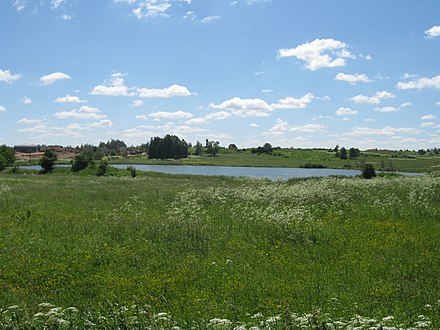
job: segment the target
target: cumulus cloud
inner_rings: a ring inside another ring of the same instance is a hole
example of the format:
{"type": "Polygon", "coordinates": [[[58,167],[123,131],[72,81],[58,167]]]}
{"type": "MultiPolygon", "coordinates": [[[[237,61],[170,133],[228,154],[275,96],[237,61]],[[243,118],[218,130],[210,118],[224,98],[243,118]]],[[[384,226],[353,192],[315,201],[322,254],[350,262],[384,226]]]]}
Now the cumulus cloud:
{"type": "Polygon", "coordinates": [[[249,126],[252,128],[259,128],[260,126],[259,125],[255,123],[251,123],[249,126]]]}
{"type": "Polygon", "coordinates": [[[149,118],[154,120],[169,119],[188,119],[193,117],[194,116],[190,113],[179,110],[180,111],[171,112],[167,112],[161,111],[149,114],[150,115],[144,116],[146,115],[136,116],[136,119],[145,119],[149,118]]]}
{"type": "Polygon", "coordinates": [[[431,114],[427,114],[429,115],[425,115],[421,117],[421,120],[432,120],[436,118],[436,116],[431,114]]]}
{"type": "Polygon", "coordinates": [[[12,73],[8,70],[1,70],[0,68],[0,81],[8,83],[11,83],[20,79],[21,78],[21,74],[10,74],[12,73]]]}
{"type": "Polygon", "coordinates": [[[375,111],[380,112],[396,112],[400,110],[400,108],[396,107],[398,108],[390,106],[385,106],[387,107],[378,108],[380,107],[376,108],[375,107],[375,111]]]}
{"type": "Polygon", "coordinates": [[[407,82],[398,82],[397,87],[400,90],[420,89],[429,88],[433,88],[440,89],[440,75],[431,78],[423,77],[417,80],[415,80],[407,82]]]}
{"type": "Polygon", "coordinates": [[[0,112],[5,112],[8,110],[6,108],[0,105],[0,112]]]}
{"type": "Polygon", "coordinates": [[[94,122],[85,124],[86,127],[95,128],[105,127],[109,127],[113,125],[112,121],[108,119],[104,119],[94,122]]]}
{"type": "Polygon", "coordinates": [[[54,9],[58,8],[61,5],[66,1],[64,0],[51,0],[51,8],[54,9]]]}
{"type": "Polygon", "coordinates": [[[405,107],[409,107],[413,105],[411,102],[406,102],[402,104],[399,106],[403,108],[405,107]]]}
{"type": "Polygon", "coordinates": [[[338,116],[354,115],[358,113],[358,111],[347,107],[340,107],[339,109],[335,111],[335,114],[338,116]]]}
{"type": "Polygon", "coordinates": [[[28,105],[32,104],[33,103],[32,99],[28,98],[30,97],[24,96],[21,101],[23,104],[28,105]]]}
{"type": "Polygon", "coordinates": [[[307,106],[315,97],[312,93],[307,93],[307,94],[299,98],[288,97],[278,100],[278,102],[270,104],[263,100],[258,98],[254,99],[242,99],[238,97],[235,97],[220,104],[209,104],[209,108],[219,110],[226,110],[231,112],[236,117],[268,117],[272,111],[280,109],[295,109],[306,108],[307,106]]]}
{"type": "Polygon", "coordinates": [[[354,96],[354,97],[350,99],[356,103],[376,104],[380,103],[382,99],[394,98],[396,96],[395,95],[389,92],[385,91],[380,91],[382,92],[377,92],[374,96],[368,97],[369,96],[360,95],[354,96]]]}
{"type": "Polygon", "coordinates": [[[23,118],[16,122],[19,124],[24,125],[31,125],[42,124],[43,122],[42,120],[38,119],[33,119],[23,118]]]}
{"type": "Polygon", "coordinates": [[[107,117],[105,114],[99,114],[100,110],[96,108],[94,108],[87,106],[83,106],[79,108],[81,109],[75,109],[70,111],[66,111],[60,112],[55,113],[55,117],[59,119],[75,118],[76,119],[90,119],[101,120],[107,117]]]}
{"type": "Polygon", "coordinates": [[[278,58],[295,57],[305,62],[305,67],[313,71],[323,68],[338,67],[346,66],[346,58],[356,58],[348,50],[348,45],[341,41],[330,39],[315,39],[314,41],[299,45],[295,48],[289,48],[279,49],[277,55],[278,58]]]}
{"type": "Polygon", "coordinates": [[[389,126],[382,128],[359,127],[356,127],[352,128],[349,135],[362,136],[380,135],[385,136],[392,136],[398,134],[396,133],[413,134],[419,134],[422,132],[421,131],[414,128],[397,128],[389,126]]]}
{"type": "Polygon", "coordinates": [[[425,31],[425,33],[426,37],[431,39],[440,36],[440,26],[434,26],[429,29],[425,31]]]}
{"type": "Polygon", "coordinates": [[[113,74],[111,80],[107,81],[102,85],[98,85],[93,88],[90,94],[92,95],[96,95],[119,96],[131,96],[135,94],[130,90],[125,84],[121,74],[113,74]]]}
{"type": "Polygon", "coordinates": [[[220,18],[221,17],[217,15],[215,16],[208,16],[202,19],[201,22],[204,23],[213,23],[219,20],[220,18]]]}
{"type": "Polygon", "coordinates": [[[359,74],[349,75],[351,74],[338,73],[334,79],[340,81],[342,81],[347,82],[353,85],[355,85],[359,82],[367,83],[371,81],[366,74],[359,74]]]}
{"type": "Polygon", "coordinates": [[[288,132],[315,133],[322,130],[326,128],[326,126],[319,124],[313,124],[295,125],[291,125],[286,121],[278,118],[275,123],[269,131],[263,133],[264,135],[277,136],[281,136],[288,132]]]}
{"type": "Polygon", "coordinates": [[[49,85],[54,83],[59,80],[66,80],[71,79],[71,77],[64,73],[60,72],[55,72],[41,77],[40,80],[41,84],[44,85],[49,85]]]}
{"type": "Polygon", "coordinates": [[[189,96],[193,94],[187,89],[189,88],[175,84],[163,89],[149,88],[144,88],[138,89],[139,95],[139,97],[148,98],[166,98],[178,96],[189,96]]]}
{"type": "Polygon", "coordinates": [[[62,97],[60,97],[54,100],[54,102],[59,103],[84,103],[88,101],[86,100],[82,100],[77,96],[70,96],[68,93],[66,96],[62,97]]]}
{"type": "Polygon", "coordinates": [[[134,100],[132,104],[132,106],[133,108],[140,107],[144,105],[144,102],[141,100],[134,100]]]}

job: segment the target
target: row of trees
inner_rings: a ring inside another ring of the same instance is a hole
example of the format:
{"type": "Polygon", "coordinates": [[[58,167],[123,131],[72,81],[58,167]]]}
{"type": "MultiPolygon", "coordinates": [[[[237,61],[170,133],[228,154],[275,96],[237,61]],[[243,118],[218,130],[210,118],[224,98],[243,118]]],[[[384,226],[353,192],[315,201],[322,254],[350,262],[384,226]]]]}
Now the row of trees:
{"type": "Polygon", "coordinates": [[[185,140],[180,140],[177,136],[171,135],[167,135],[163,138],[157,137],[151,138],[149,146],[148,154],[148,158],[154,158],[165,159],[172,158],[176,159],[188,157],[188,149],[189,147],[185,140]]]}
{"type": "Polygon", "coordinates": [[[348,159],[348,158],[353,160],[358,158],[361,154],[360,150],[357,148],[352,147],[347,151],[348,150],[344,147],[343,147],[339,149],[339,145],[337,145],[334,150],[335,154],[335,156],[341,159],[348,159]]]}

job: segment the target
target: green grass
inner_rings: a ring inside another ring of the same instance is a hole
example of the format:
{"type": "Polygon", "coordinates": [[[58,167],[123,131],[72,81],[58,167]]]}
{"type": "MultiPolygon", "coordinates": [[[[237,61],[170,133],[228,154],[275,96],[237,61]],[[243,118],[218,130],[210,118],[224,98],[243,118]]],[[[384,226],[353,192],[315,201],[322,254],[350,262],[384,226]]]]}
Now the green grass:
{"type": "Polygon", "coordinates": [[[65,169],[57,169],[54,174],[44,175],[29,173],[0,173],[0,309],[0,327],[17,323],[19,329],[36,323],[41,327],[71,317],[70,326],[87,323],[103,324],[101,328],[135,326],[132,316],[157,328],[187,327],[191,324],[199,328],[232,328],[243,324],[282,329],[304,322],[309,325],[339,321],[349,324],[362,323],[365,329],[377,323],[408,328],[425,321],[418,316],[423,314],[432,329],[440,328],[440,233],[440,177],[429,175],[418,177],[388,177],[365,180],[357,178],[327,178],[278,182],[220,177],[154,175],[140,172],[135,179],[125,170],[114,170],[113,177],[98,177],[85,173],[71,174],[65,169]],[[376,319],[376,323],[358,320],[356,314],[376,319]],[[39,303],[49,303],[63,308],[52,311],[39,303]],[[73,306],[81,310],[72,316],[65,308],[73,306]],[[386,316],[394,316],[394,321],[381,321],[386,316]],[[169,313],[161,320],[158,312],[169,313]]]}

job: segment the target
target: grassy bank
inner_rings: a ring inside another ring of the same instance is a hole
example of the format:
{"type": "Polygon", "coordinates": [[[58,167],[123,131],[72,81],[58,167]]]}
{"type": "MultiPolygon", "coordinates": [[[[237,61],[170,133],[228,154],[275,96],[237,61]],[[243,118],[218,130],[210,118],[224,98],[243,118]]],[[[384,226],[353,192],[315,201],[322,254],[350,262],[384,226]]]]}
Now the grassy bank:
{"type": "Polygon", "coordinates": [[[439,329],[440,264],[440,176],[380,178],[365,180],[354,178],[327,178],[278,182],[212,177],[153,175],[98,177],[86,175],[68,175],[61,172],[47,175],[0,173],[0,308],[0,324],[46,324],[72,320],[67,326],[92,323],[103,328],[124,324],[169,328],[176,325],[187,329],[191,324],[199,328],[233,328],[237,326],[268,328],[322,324],[361,324],[366,327],[380,325],[439,329]]]}

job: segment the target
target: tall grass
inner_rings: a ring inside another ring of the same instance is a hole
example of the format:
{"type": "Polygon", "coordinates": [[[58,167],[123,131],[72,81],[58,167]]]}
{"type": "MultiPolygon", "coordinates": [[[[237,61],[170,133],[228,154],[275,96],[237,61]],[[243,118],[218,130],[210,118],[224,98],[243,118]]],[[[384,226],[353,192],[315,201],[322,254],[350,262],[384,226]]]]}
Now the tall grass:
{"type": "Polygon", "coordinates": [[[261,180],[159,175],[130,177],[106,177],[59,175],[24,175],[0,174],[0,303],[0,328],[18,324],[23,328],[48,324],[52,327],[101,328],[190,328],[258,328],[276,329],[326,326],[330,328],[367,328],[385,326],[399,328],[439,328],[440,268],[440,177],[432,176],[379,178],[368,180],[353,178],[330,178],[273,182],[261,180]]]}

